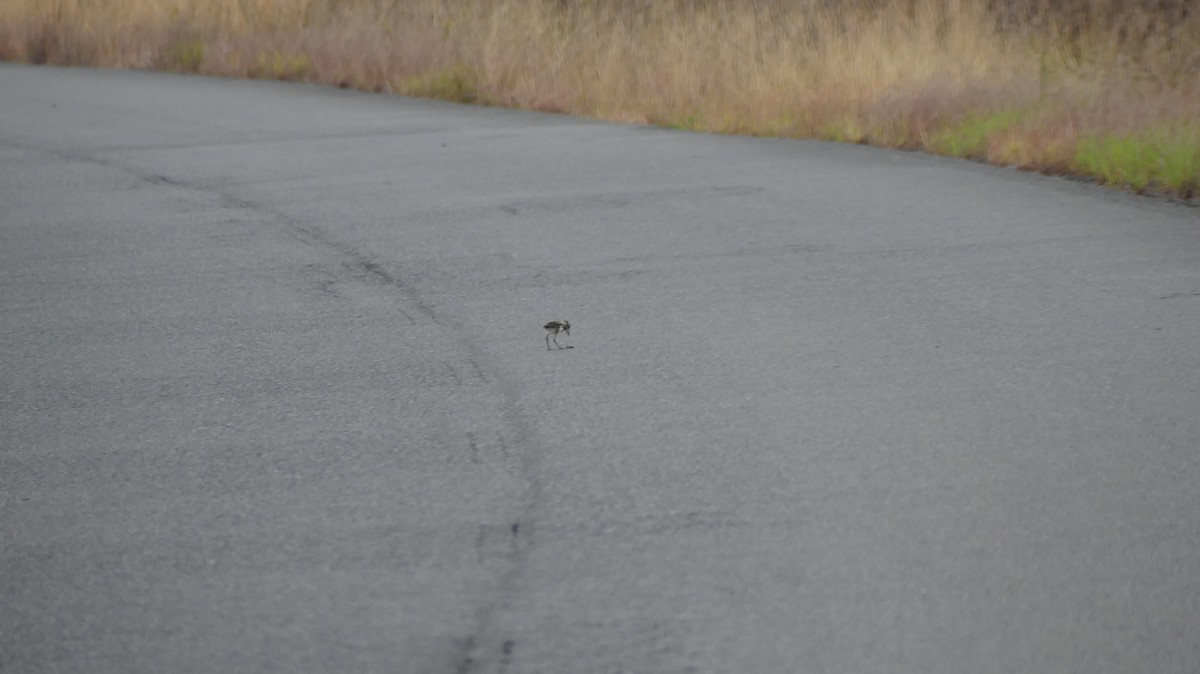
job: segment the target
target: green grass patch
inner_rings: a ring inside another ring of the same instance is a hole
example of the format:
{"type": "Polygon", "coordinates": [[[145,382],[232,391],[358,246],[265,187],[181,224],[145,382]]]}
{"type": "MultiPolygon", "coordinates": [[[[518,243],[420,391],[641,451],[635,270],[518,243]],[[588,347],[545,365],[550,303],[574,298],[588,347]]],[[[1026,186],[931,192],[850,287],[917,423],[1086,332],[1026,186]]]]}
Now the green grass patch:
{"type": "Polygon", "coordinates": [[[779,116],[763,123],[761,132],[755,135],[783,137],[793,137],[809,135],[804,132],[808,126],[801,116],[779,116]]]}
{"type": "Polygon", "coordinates": [[[165,55],[167,68],[184,72],[198,72],[205,58],[205,44],[202,40],[189,38],[176,41],[167,48],[165,55]]]}
{"type": "Polygon", "coordinates": [[[400,94],[419,97],[432,98],[464,103],[479,102],[475,76],[466,66],[455,66],[431,73],[407,78],[400,81],[397,89],[400,94]]]}
{"type": "Polygon", "coordinates": [[[847,116],[825,126],[822,130],[819,137],[823,140],[859,144],[868,142],[868,132],[866,127],[857,117],[847,116]]]}
{"type": "Polygon", "coordinates": [[[960,158],[981,159],[986,157],[989,138],[996,134],[1005,132],[1020,123],[1030,111],[1022,109],[1006,109],[984,116],[972,116],[954,126],[935,134],[929,146],[936,152],[960,158]]]}
{"type": "Polygon", "coordinates": [[[1200,185],[1200,127],[1177,129],[1163,129],[1135,134],[1118,135],[1112,134],[1087,136],[1081,140],[1075,154],[1075,170],[1098,178],[1107,185],[1126,186],[1140,193],[1151,187],[1166,189],[1185,197],[1193,196],[1200,185]]]}
{"type": "Polygon", "coordinates": [[[290,55],[277,52],[260,54],[250,72],[251,77],[262,79],[275,79],[287,81],[296,81],[305,79],[312,67],[309,57],[303,54],[290,55]]]}
{"type": "Polygon", "coordinates": [[[706,130],[699,113],[694,112],[676,117],[663,117],[651,116],[649,120],[652,124],[678,130],[697,131],[706,130]]]}

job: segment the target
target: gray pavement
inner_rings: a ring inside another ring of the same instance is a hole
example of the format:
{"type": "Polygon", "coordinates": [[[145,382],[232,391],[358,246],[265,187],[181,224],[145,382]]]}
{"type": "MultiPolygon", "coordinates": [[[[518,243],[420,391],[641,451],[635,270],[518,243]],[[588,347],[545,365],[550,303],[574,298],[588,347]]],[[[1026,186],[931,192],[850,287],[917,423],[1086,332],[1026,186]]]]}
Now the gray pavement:
{"type": "Polygon", "coordinates": [[[1200,211],[1057,179],[914,154],[811,142],[721,137],[293,85],[154,74],[0,66],[0,672],[825,673],[1195,674],[1200,662],[1200,211]],[[574,349],[546,352],[542,323],[570,319],[574,349]]]}

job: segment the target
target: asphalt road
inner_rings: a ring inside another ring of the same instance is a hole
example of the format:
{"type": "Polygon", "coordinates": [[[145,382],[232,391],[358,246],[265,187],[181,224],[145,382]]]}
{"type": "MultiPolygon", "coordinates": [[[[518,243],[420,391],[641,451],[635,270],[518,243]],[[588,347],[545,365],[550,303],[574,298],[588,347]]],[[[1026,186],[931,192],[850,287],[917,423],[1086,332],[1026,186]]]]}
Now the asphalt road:
{"type": "Polygon", "coordinates": [[[154,74],[0,66],[0,671],[13,672],[757,673],[1180,673],[1200,672],[1200,211],[1062,180],[914,154],[811,142],[722,137],[291,85],[154,74]],[[570,319],[572,350],[545,350],[543,322],[570,319]]]}

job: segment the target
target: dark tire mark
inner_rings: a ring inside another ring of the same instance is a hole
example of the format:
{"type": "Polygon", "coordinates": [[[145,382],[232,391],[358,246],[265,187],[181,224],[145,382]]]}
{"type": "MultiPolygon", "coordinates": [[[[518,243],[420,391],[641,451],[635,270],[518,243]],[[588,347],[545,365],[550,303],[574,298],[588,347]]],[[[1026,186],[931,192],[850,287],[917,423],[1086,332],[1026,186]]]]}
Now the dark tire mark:
{"type": "Polygon", "coordinates": [[[461,386],[462,384],[462,380],[453,366],[449,363],[445,361],[441,361],[442,364],[446,369],[449,373],[455,384],[461,386]]]}
{"type": "Polygon", "coordinates": [[[455,670],[456,674],[468,674],[472,669],[474,665],[473,653],[476,651],[476,644],[473,637],[467,637],[459,650],[461,655],[455,670]]]}
{"type": "Polygon", "coordinates": [[[485,384],[489,383],[488,377],[476,359],[471,358],[466,362],[471,366],[473,371],[479,382],[485,384]]]}
{"type": "Polygon", "coordinates": [[[468,432],[467,435],[468,441],[468,445],[470,452],[470,459],[471,463],[476,464],[480,463],[480,454],[478,444],[474,433],[468,432]]]}
{"type": "MultiPolygon", "coordinates": [[[[507,437],[522,450],[517,460],[523,486],[512,522],[525,523],[526,535],[518,537],[519,524],[512,525],[511,545],[492,595],[480,601],[472,631],[464,638],[456,671],[463,674],[475,671],[486,663],[479,658],[486,657],[502,671],[507,668],[512,640],[503,638],[496,623],[497,615],[519,595],[529,551],[537,540],[532,526],[542,502],[541,466],[544,448],[536,439],[530,423],[519,410],[519,393],[512,378],[498,373],[499,367],[491,368],[494,374],[489,377],[481,364],[484,352],[466,336],[456,342],[480,380],[490,385],[501,412],[501,429],[498,435],[502,453],[509,457],[507,437]]],[[[78,153],[63,153],[30,148],[34,151],[52,154],[73,161],[89,163],[124,172],[148,184],[192,193],[215,201],[218,207],[258,214],[261,222],[274,225],[286,235],[303,244],[337,254],[348,269],[368,275],[394,291],[425,320],[459,335],[471,334],[424,299],[416,288],[352,245],[336,239],[317,228],[303,223],[284,212],[229,193],[215,187],[191,184],[119,164],[111,160],[78,153]]],[[[415,317],[400,309],[400,313],[415,323],[415,317]]],[[[328,284],[329,289],[338,280],[336,274],[328,284]]]]}

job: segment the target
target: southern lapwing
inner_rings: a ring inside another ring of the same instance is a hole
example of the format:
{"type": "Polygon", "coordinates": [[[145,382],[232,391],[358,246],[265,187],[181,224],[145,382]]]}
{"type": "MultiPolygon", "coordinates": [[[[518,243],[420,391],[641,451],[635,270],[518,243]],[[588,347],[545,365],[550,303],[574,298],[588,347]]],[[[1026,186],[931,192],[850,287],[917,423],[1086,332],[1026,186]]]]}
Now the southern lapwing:
{"type": "Polygon", "coordinates": [[[558,333],[562,332],[569,335],[570,325],[569,321],[563,320],[555,320],[547,323],[544,327],[547,332],[546,341],[547,350],[550,350],[550,341],[553,339],[555,346],[561,349],[574,347],[569,346],[565,347],[559,345],[556,338],[558,333]]]}

